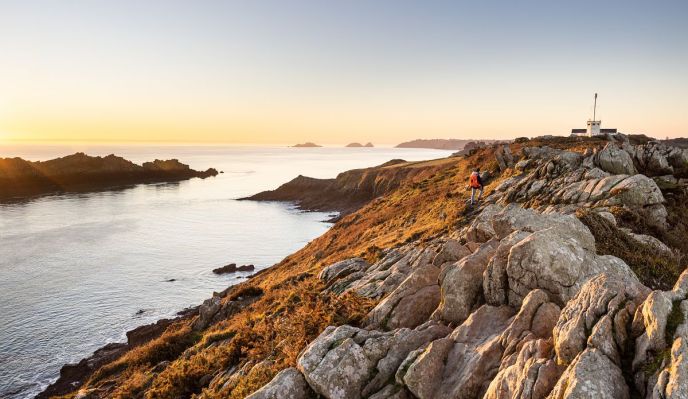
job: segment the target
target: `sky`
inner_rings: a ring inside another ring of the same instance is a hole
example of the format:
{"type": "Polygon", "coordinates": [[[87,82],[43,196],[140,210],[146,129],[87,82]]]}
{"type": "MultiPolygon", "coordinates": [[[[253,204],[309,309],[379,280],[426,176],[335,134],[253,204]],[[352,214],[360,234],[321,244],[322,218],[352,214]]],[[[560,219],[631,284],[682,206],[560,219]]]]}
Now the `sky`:
{"type": "Polygon", "coordinates": [[[571,128],[583,128],[592,114],[593,93],[599,93],[597,114],[603,127],[660,137],[688,137],[688,1],[676,1],[382,1],[306,1],[300,0],[198,1],[0,0],[0,141],[175,142],[269,144],[370,142],[389,145],[416,138],[505,138],[569,133],[571,128]]]}

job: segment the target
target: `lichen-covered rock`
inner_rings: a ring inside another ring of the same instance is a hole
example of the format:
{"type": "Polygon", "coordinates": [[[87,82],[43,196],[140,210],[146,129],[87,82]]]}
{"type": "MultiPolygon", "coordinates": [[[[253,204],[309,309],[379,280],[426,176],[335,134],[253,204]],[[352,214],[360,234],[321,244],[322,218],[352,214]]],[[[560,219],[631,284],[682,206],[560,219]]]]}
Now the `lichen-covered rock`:
{"type": "Polygon", "coordinates": [[[367,317],[367,325],[374,328],[391,329],[404,327],[413,328],[427,321],[440,302],[440,289],[438,283],[439,268],[431,264],[417,266],[408,277],[393,291],[374,308],[369,313],[367,317]]]}
{"type": "Polygon", "coordinates": [[[415,268],[431,263],[437,253],[431,248],[419,248],[408,246],[399,250],[392,252],[379,261],[369,267],[363,272],[357,272],[331,285],[330,290],[339,293],[353,292],[365,297],[377,299],[385,296],[393,291],[412,273],[415,268]]]}
{"type": "Polygon", "coordinates": [[[287,368],[279,373],[267,384],[257,391],[245,398],[248,399],[305,399],[314,398],[315,394],[310,388],[302,374],[296,368],[287,368]]]}
{"type": "Polygon", "coordinates": [[[440,250],[437,254],[433,260],[433,265],[439,267],[443,265],[448,262],[455,262],[471,254],[471,251],[457,240],[449,239],[442,246],[440,250]]]}
{"type": "Polygon", "coordinates": [[[465,257],[455,264],[447,266],[439,276],[441,286],[440,303],[433,315],[433,319],[439,319],[449,322],[459,323],[466,319],[477,302],[482,288],[483,274],[498,245],[498,240],[490,240],[482,245],[475,253],[465,257]]]}
{"type": "Polygon", "coordinates": [[[542,399],[546,397],[555,385],[563,371],[563,367],[558,366],[553,358],[553,348],[550,340],[537,339],[529,341],[522,346],[514,363],[507,366],[503,365],[496,377],[491,382],[483,399],[542,399]]]}
{"type": "Polygon", "coordinates": [[[486,305],[473,312],[463,324],[455,329],[449,337],[438,340],[420,350],[412,352],[396,374],[397,381],[403,382],[414,395],[421,399],[456,399],[480,397],[486,390],[489,383],[496,374],[499,366],[503,350],[500,341],[500,334],[507,327],[514,311],[507,306],[495,307],[486,305]]]}
{"type": "MultiPolygon", "coordinates": [[[[608,357],[618,362],[627,344],[625,335],[614,335],[613,325],[617,314],[625,310],[626,314],[631,315],[648,294],[649,290],[639,283],[630,283],[605,274],[601,274],[593,278],[584,285],[576,296],[564,307],[553,331],[556,352],[559,363],[564,364],[569,364],[587,347],[596,347],[608,357]]],[[[622,330],[626,330],[627,326],[623,325],[622,330]]]]}
{"type": "Polygon", "coordinates": [[[483,209],[480,214],[476,216],[466,232],[466,238],[468,241],[480,243],[485,242],[493,238],[496,234],[492,225],[493,216],[495,215],[503,210],[503,207],[498,205],[490,204],[483,209]]]}
{"type": "Polygon", "coordinates": [[[591,348],[585,350],[577,356],[564,372],[548,397],[554,399],[581,399],[585,398],[614,399],[624,399],[629,398],[629,390],[620,368],[608,358],[598,349],[591,348]]]}
{"type": "Polygon", "coordinates": [[[318,277],[327,285],[328,285],[335,281],[354,273],[364,271],[370,266],[367,261],[361,258],[351,258],[333,264],[326,267],[319,273],[318,277]]]}
{"type": "Polygon", "coordinates": [[[385,332],[364,330],[349,326],[329,327],[304,350],[297,360],[297,366],[313,390],[329,399],[355,399],[369,396],[384,388],[408,353],[429,342],[448,334],[450,329],[442,325],[430,324],[413,330],[401,329],[390,332],[385,332]]]}
{"type": "Polygon", "coordinates": [[[581,287],[590,277],[602,273],[607,273],[621,280],[637,283],[637,277],[623,261],[613,256],[597,256],[590,247],[590,232],[586,229],[569,229],[563,226],[555,226],[532,234],[511,248],[508,260],[507,271],[509,290],[509,303],[519,307],[522,298],[532,290],[539,288],[548,292],[552,300],[560,305],[564,305],[577,294],[581,287]]]}
{"type": "Polygon", "coordinates": [[[595,163],[604,171],[614,174],[623,174],[632,175],[637,173],[632,158],[630,154],[613,143],[608,143],[602,150],[598,152],[595,158],[595,163]]]}
{"type": "Polygon", "coordinates": [[[508,278],[506,270],[508,263],[508,258],[511,248],[516,244],[530,235],[530,233],[523,231],[515,231],[508,236],[501,240],[483,275],[483,291],[486,302],[491,305],[496,306],[507,304],[508,278]]]}

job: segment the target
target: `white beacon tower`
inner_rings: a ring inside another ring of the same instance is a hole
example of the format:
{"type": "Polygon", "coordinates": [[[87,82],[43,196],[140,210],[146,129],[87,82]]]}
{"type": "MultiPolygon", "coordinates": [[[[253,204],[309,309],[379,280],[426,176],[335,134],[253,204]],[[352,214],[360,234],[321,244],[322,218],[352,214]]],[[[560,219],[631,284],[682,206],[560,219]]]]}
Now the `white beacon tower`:
{"type": "Polygon", "coordinates": [[[592,120],[587,120],[587,135],[590,137],[596,136],[601,134],[601,121],[596,119],[596,102],[598,94],[596,92],[594,95],[594,101],[593,116],[592,120]]]}

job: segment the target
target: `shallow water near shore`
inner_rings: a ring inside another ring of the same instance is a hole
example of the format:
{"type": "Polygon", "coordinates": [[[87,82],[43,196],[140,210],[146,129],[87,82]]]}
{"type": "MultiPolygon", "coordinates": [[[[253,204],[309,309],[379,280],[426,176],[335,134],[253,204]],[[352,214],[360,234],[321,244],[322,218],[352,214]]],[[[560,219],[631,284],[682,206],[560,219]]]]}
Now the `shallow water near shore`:
{"type": "Polygon", "coordinates": [[[380,148],[316,148],[197,146],[14,145],[0,147],[0,158],[17,156],[31,160],[43,160],[82,151],[90,155],[116,154],[138,163],[155,159],[177,158],[197,170],[214,167],[225,172],[214,178],[192,180],[175,183],[141,185],[93,193],[47,196],[20,203],[0,205],[0,398],[31,398],[57,377],[62,364],[77,361],[109,342],[124,342],[126,330],[170,316],[189,306],[195,306],[218,291],[243,280],[249,273],[216,276],[211,269],[230,263],[254,264],[258,270],[272,265],[326,231],[330,214],[299,211],[289,204],[240,201],[234,199],[278,186],[300,174],[325,178],[346,170],[380,164],[394,158],[410,160],[433,159],[449,155],[451,151],[380,148]]]}

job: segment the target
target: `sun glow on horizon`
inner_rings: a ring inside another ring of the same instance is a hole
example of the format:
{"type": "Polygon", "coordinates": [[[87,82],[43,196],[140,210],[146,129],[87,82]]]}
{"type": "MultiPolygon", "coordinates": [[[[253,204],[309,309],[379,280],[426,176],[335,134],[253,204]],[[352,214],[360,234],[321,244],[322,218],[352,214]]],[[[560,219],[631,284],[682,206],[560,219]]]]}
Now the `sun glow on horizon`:
{"type": "Polygon", "coordinates": [[[0,133],[0,141],[45,142],[64,141],[271,144],[291,145],[308,141],[324,144],[363,142],[391,145],[418,138],[502,139],[549,134],[565,135],[586,122],[593,92],[600,92],[599,113],[605,127],[662,138],[688,135],[688,73],[688,27],[681,18],[688,10],[688,2],[668,1],[661,9],[640,1],[594,3],[598,17],[593,21],[587,18],[591,3],[520,5],[509,2],[402,4],[396,2],[327,4],[305,0],[287,4],[270,0],[258,3],[220,2],[211,7],[185,2],[143,3],[130,2],[69,4],[46,2],[9,2],[0,16],[0,133]],[[607,21],[603,30],[596,22],[601,20],[607,21]],[[573,32],[561,26],[577,26],[573,32]]]}

